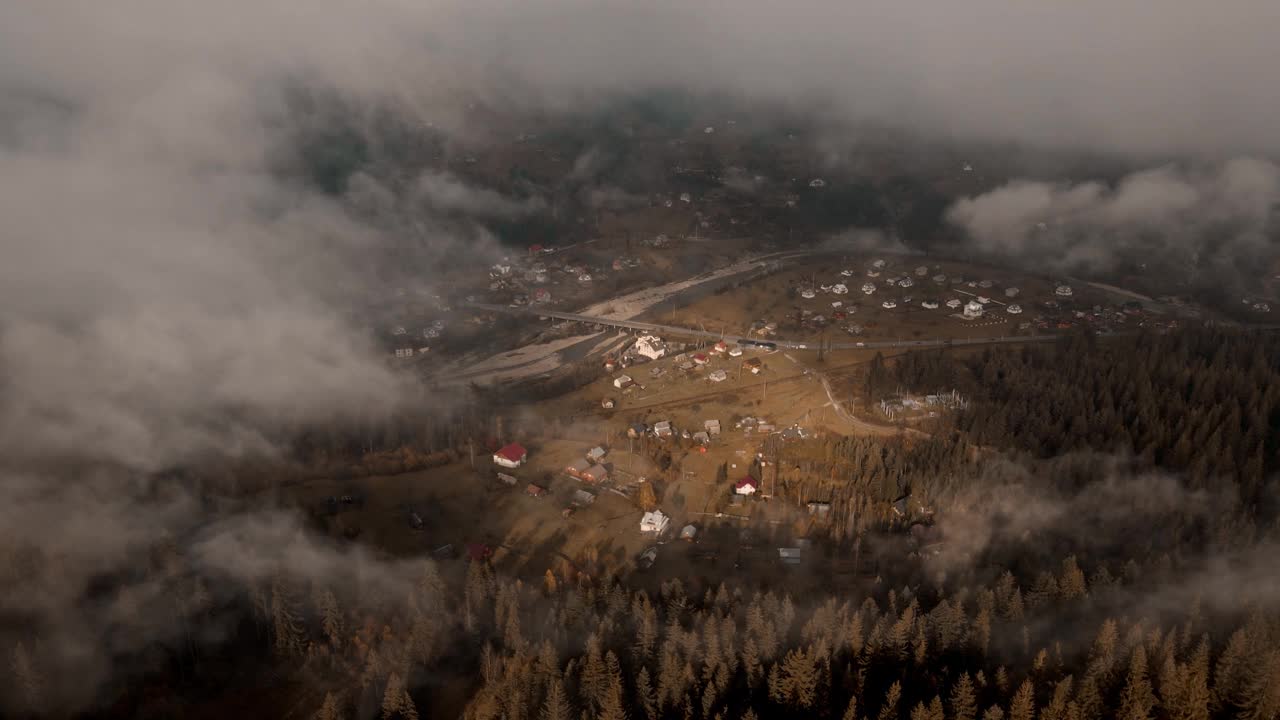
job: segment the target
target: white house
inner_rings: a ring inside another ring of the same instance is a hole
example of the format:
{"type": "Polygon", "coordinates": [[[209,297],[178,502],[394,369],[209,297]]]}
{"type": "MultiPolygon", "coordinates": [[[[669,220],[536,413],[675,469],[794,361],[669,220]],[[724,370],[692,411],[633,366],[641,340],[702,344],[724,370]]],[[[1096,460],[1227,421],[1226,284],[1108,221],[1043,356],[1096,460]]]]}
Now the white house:
{"type": "Polygon", "coordinates": [[[1006,307],[1006,311],[1010,314],[1019,314],[1022,312],[1022,308],[1017,304],[1011,304],[1006,307]]]}
{"type": "Polygon", "coordinates": [[[640,531],[661,534],[667,527],[670,521],[668,517],[658,510],[644,513],[640,523],[640,531]]]}
{"type": "Polygon", "coordinates": [[[963,304],[960,300],[955,298],[951,298],[946,303],[947,307],[953,309],[959,308],[963,304]]]}
{"type": "Polygon", "coordinates": [[[527,451],[524,447],[517,443],[511,443],[495,452],[493,456],[493,460],[495,464],[509,468],[518,468],[524,463],[527,458],[527,451]]]}
{"type": "Polygon", "coordinates": [[[811,288],[806,288],[800,291],[801,297],[805,299],[812,299],[816,297],[816,293],[811,288]]]}
{"type": "Polygon", "coordinates": [[[415,353],[414,348],[399,348],[395,350],[395,357],[400,358],[405,358],[412,357],[415,353]]]}
{"type": "Polygon", "coordinates": [[[717,369],[708,375],[709,380],[716,382],[721,382],[727,380],[727,373],[722,369],[717,369]]]}
{"type": "Polygon", "coordinates": [[[639,338],[633,347],[635,353],[650,360],[656,360],[666,355],[666,348],[665,344],[659,337],[652,335],[647,335],[639,338]]]}
{"type": "Polygon", "coordinates": [[[1058,285],[1055,290],[1055,295],[1062,297],[1070,297],[1073,295],[1073,291],[1071,287],[1067,285],[1058,285]]]}
{"type": "Polygon", "coordinates": [[[891,300],[885,300],[882,304],[883,309],[893,309],[897,307],[897,303],[893,300],[889,299],[891,300]]]}
{"type": "Polygon", "coordinates": [[[984,312],[984,306],[980,303],[976,301],[971,301],[966,303],[963,310],[963,316],[967,319],[975,319],[981,317],[984,312]]]}
{"type": "Polygon", "coordinates": [[[874,293],[877,287],[872,283],[869,282],[862,285],[862,292],[867,295],[870,295],[874,293]]]}
{"type": "Polygon", "coordinates": [[[848,294],[848,288],[844,283],[839,283],[831,287],[831,292],[838,295],[848,294]]]}
{"type": "Polygon", "coordinates": [[[628,387],[634,383],[634,379],[629,376],[624,374],[614,379],[613,383],[616,388],[622,389],[628,387]]]}
{"type": "Polygon", "coordinates": [[[809,186],[813,188],[818,188],[825,187],[826,184],[824,180],[820,178],[816,178],[809,181],[809,186]]]}

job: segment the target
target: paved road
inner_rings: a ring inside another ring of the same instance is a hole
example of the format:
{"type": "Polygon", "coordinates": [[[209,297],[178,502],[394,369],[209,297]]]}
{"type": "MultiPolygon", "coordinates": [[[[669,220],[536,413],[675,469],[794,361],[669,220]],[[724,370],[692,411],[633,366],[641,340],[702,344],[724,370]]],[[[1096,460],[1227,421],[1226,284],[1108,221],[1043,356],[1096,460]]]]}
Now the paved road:
{"type": "MultiPolygon", "coordinates": [[[[471,307],[492,312],[499,312],[516,315],[526,315],[661,334],[674,334],[720,340],[748,345],[794,349],[817,349],[817,345],[811,341],[800,341],[780,339],[761,340],[749,337],[632,320],[612,319],[533,308],[474,303],[471,307]]],[[[1058,335],[1038,335],[1034,336],[1009,336],[969,338],[889,341],[841,342],[828,343],[827,349],[857,349],[937,347],[1002,343],[1048,342],[1058,339],[1058,335]]]]}

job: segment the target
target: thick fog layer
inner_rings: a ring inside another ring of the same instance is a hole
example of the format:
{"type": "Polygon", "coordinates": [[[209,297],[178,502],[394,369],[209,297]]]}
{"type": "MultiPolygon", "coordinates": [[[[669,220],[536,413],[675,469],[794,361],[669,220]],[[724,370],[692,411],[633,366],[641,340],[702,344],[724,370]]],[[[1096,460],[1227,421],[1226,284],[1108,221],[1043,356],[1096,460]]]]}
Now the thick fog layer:
{"type": "Polygon", "coordinates": [[[1169,166],[1133,173],[1112,186],[1097,182],[1071,184],[1018,180],[976,197],[960,199],[948,212],[948,220],[965,229],[980,250],[1008,256],[1031,256],[1065,267],[1108,268],[1125,249],[1148,251],[1163,261],[1173,254],[1190,261],[1208,251],[1227,257],[1260,250],[1272,243],[1276,225],[1274,209],[1280,201],[1280,169],[1272,162],[1254,158],[1240,158],[1201,171],[1169,166]]]}

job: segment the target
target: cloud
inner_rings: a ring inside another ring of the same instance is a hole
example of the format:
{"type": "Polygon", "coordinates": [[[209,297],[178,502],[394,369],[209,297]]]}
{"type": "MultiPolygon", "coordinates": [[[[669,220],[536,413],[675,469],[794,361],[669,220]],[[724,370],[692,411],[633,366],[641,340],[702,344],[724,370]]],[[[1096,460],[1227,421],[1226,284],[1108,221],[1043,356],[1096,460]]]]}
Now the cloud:
{"type": "Polygon", "coordinates": [[[546,206],[545,201],[536,197],[521,201],[512,200],[493,190],[469,186],[451,174],[440,172],[425,172],[417,179],[414,190],[430,207],[443,212],[457,212],[476,217],[516,218],[544,210],[546,206]]]}
{"type": "Polygon", "coordinates": [[[1280,167],[1268,160],[1245,157],[1204,168],[1190,168],[1168,165],[1127,175],[1111,186],[1100,182],[1065,184],[1018,179],[979,196],[957,200],[947,212],[947,220],[964,230],[980,251],[1013,255],[1034,255],[1063,267],[1081,265],[1104,268],[1113,264],[1122,251],[1137,250],[1155,254],[1174,252],[1187,259],[1213,251],[1225,255],[1264,250],[1272,244],[1276,229],[1274,209],[1280,201],[1280,167]]]}

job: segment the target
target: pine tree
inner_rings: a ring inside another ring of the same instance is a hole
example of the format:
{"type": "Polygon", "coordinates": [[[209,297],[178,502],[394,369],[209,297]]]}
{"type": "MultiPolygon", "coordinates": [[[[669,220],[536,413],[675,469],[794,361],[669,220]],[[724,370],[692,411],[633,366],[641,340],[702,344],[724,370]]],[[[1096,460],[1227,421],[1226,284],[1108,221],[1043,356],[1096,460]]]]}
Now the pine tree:
{"type": "Polygon", "coordinates": [[[15,646],[12,654],[11,667],[16,684],[21,691],[23,702],[23,709],[32,712],[39,712],[44,706],[44,679],[37,669],[34,661],[23,643],[19,642],[15,646]]]}
{"type": "Polygon", "coordinates": [[[983,713],[982,720],[1004,720],[1004,711],[997,705],[992,705],[983,713]]]}
{"type": "Polygon", "coordinates": [[[1240,628],[1232,634],[1215,667],[1213,682],[1214,701],[1217,707],[1224,708],[1237,706],[1244,698],[1245,687],[1251,652],[1251,642],[1245,628],[1240,628]]]}
{"type": "Polygon", "coordinates": [[[600,710],[597,716],[599,720],[628,720],[621,683],[620,679],[610,683],[603,696],[600,706],[600,710]]]}
{"type": "Polygon", "coordinates": [[[755,640],[752,638],[748,638],[743,646],[742,655],[742,661],[743,670],[746,676],[748,687],[753,689],[757,687],[763,677],[764,673],[763,667],[760,661],[755,640]]]}
{"type": "Polygon", "coordinates": [[[277,653],[283,656],[300,656],[306,646],[305,629],[299,614],[292,590],[287,581],[281,576],[277,575],[272,584],[271,593],[271,609],[273,624],[274,646],[277,653]]]}
{"type": "Polygon", "coordinates": [[[887,690],[884,700],[877,716],[877,720],[896,720],[898,717],[898,707],[901,697],[901,683],[895,680],[887,690]]]}
{"type": "Polygon", "coordinates": [[[1053,694],[1049,703],[1040,713],[1041,720],[1066,720],[1067,708],[1070,699],[1073,682],[1073,677],[1069,674],[1055,685],[1053,694]]]}
{"type": "Polygon", "coordinates": [[[1034,698],[1034,687],[1031,680],[1026,680],[1020,686],[1014,695],[1010,705],[1008,716],[1009,720],[1034,720],[1035,713],[1034,698]]]}
{"type": "Polygon", "coordinates": [[[381,716],[383,720],[389,720],[395,716],[407,720],[417,720],[418,716],[416,708],[405,687],[402,680],[398,674],[393,672],[389,675],[383,696],[381,716]]]}
{"type": "Polygon", "coordinates": [[[331,692],[326,692],[322,706],[317,711],[314,716],[314,720],[342,720],[343,716],[342,710],[339,702],[336,696],[331,692]]]}
{"type": "Polygon", "coordinates": [[[654,510],[658,507],[658,503],[652,482],[641,482],[636,496],[638,505],[641,510],[648,511],[654,510]]]}
{"type": "Polygon", "coordinates": [[[641,667],[636,679],[636,701],[647,720],[658,720],[658,705],[657,700],[648,669],[641,667]]]}
{"type": "Polygon", "coordinates": [[[1248,690],[1245,701],[1241,704],[1240,720],[1275,720],[1280,717],[1280,650],[1272,650],[1261,657],[1251,666],[1247,686],[1248,690]]]}
{"type": "Polygon", "coordinates": [[[573,711],[561,681],[558,677],[549,682],[547,694],[540,712],[540,720],[570,720],[573,716],[573,711]]]}
{"type": "Polygon", "coordinates": [[[846,709],[842,717],[842,720],[858,720],[857,709],[857,695],[851,697],[846,707],[846,709]]]}
{"type": "Polygon", "coordinates": [[[972,680],[967,672],[960,676],[952,690],[950,698],[952,717],[956,720],[975,720],[977,709],[976,698],[972,680]]]}
{"type": "Polygon", "coordinates": [[[1171,720],[1209,720],[1212,695],[1209,688],[1209,641],[1207,635],[1201,641],[1186,664],[1180,666],[1177,678],[1178,688],[1175,695],[1177,702],[1165,703],[1165,709],[1171,720]]]}
{"type": "Polygon", "coordinates": [[[1061,573],[1057,584],[1059,596],[1063,599],[1072,600],[1083,598],[1087,592],[1084,572],[1079,568],[1076,556],[1072,555],[1063,560],[1061,573]]]}
{"type": "Polygon", "coordinates": [[[1140,643],[1135,649],[1131,658],[1127,679],[1120,700],[1120,707],[1117,716],[1118,720],[1150,720],[1152,710],[1155,704],[1155,697],[1147,673],[1147,658],[1145,649],[1140,643]]]}

